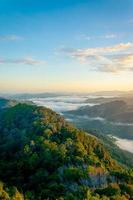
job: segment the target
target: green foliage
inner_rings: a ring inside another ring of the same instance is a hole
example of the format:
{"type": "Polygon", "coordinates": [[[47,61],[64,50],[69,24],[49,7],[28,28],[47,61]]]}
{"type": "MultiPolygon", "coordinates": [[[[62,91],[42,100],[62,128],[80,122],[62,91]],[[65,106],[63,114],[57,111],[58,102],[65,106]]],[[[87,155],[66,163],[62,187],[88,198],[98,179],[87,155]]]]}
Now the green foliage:
{"type": "Polygon", "coordinates": [[[6,187],[1,181],[0,186],[0,199],[3,200],[24,200],[24,196],[16,189],[18,188],[12,187],[6,187]]]}
{"type": "Polygon", "coordinates": [[[131,190],[128,188],[132,186],[132,172],[125,171],[116,161],[111,158],[109,153],[99,141],[94,137],[84,132],[77,129],[65,121],[61,116],[47,108],[37,107],[33,105],[20,104],[4,110],[0,116],[0,179],[8,185],[5,189],[3,184],[0,185],[0,191],[1,199],[8,200],[41,200],[46,199],[55,200],[53,199],[80,200],[90,199],[94,200],[101,199],[108,200],[108,196],[120,196],[121,199],[125,192],[130,197],[132,194],[131,190]],[[111,182],[120,182],[119,188],[115,188],[110,185],[111,182]],[[98,190],[99,186],[104,190],[98,190]],[[17,188],[13,189],[15,185],[17,188]],[[23,195],[19,192],[22,191],[23,195]]]}

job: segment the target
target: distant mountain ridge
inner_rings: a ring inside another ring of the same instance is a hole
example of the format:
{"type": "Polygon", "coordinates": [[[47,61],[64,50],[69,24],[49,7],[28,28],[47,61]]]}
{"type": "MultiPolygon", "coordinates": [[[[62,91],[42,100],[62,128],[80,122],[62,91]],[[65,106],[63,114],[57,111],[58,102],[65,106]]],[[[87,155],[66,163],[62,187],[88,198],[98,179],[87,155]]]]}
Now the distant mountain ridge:
{"type": "Polygon", "coordinates": [[[98,98],[99,97],[106,97],[110,98],[113,97],[111,98],[118,97],[124,97],[124,96],[126,97],[131,96],[129,97],[133,96],[133,91],[119,91],[115,90],[113,91],[104,91],[90,92],[86,92],[82,93],[78,92],[79,93],[73,92],[48,92],[32,93],[13,93],[7,94],[9,93],[2,94],[1,92],[0,96],[2,96],[6,98],[18,99],[22,99],[37,98],[56,97],[59,96],[76,95],[80,96],[85,95],[89,97],[90,96],[94,96],[98,98]]]}
{"type": "Polygon", "coordinates": [[[116,101],[111,101],[103,103],[99,105],[92,106],[88,106],[80,107],[80,108],[76,110],[70,111],[65,112],[65,113],[70,114],[77,115],[81,116],[86,115],[90,117],[101,117],[110,121],[126,123],[130,123],[133,122],[133,107],[129,106],[124,102],[126,101],[120,100],[114,100],[116,101]]]}

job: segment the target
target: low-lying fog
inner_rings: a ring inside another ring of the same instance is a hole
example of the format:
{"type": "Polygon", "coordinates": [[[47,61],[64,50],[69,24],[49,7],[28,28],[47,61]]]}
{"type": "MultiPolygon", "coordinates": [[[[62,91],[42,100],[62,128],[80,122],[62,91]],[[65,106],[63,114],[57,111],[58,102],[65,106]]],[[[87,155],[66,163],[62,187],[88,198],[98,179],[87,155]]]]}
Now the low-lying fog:
{"type": "Polygon", "coordinates": [[[133,123],[128,123],[116,122],[111,122],[111,124],[118,126],[133,126],[133,123]]]}
{"type": "Polygon", "coordinates": [[[113,136],[113,137],[116,141],[114,142],[118,145],[116,146],[120,146],[118,147],[122,149],[130,152],[133,153],[133,140],[124,139],[113,136]]]}
{"type": "MultiPolygon", "coordinates": [[[[97,104],[93,103],[86,103],[86,101],[88,98],[93,99],[98,97],[96,96],[92,96],[82,95],[84,96],[78,95],[69,95],[65,96],[48,97],[42,98],[36,98],[28,99],[33,102],[37,105],[40,106],[44,106],[49,108],[61,114],[65,111],[75,110],[82,106],[87,106],[85,105],[93,106],[97,104]]],[[[77,121],[83,122],[86,121],[89,123],[91,123],[91,121],[99,121],[102,123],[106,123],[107,121],[106,119],[99,117],[98,116],[94,118],[85,115],[79,116],[74,116],[69,114],[65,116],[67,120],[72,122],[77,121]]],[[[133,140],[123,139],[116,137],[114,137],[116,141],[116,143],[121,149],[126,150],[132,153],[133,153],[133,140]]],[[[113,124],[111,125],[120,126],[133,126],[133,124],[131,123],[125,123],[113,122],[109,122],[113,124]]]]}
{"type": "Polygon", "coordinates": [[[72,114],[67,114],[67,119],[66,117],[67,121],[83,120],[92,121],[99,121],[103,122],[106,121],[104,118],[100,117],[90,117],[86,115],[78,116],[76,116],[72,114]]]}
{"type": "MultiPolygon", "coordinates": [[[[93,103],[88,103],[84,102],[88,99],[88,96],[82,96],[75,95],[71,96],[62,96],[54,97],[38,98],[33,98],[29,100],[40,106],[45,106],[52,109],[53,110],[60,113],[65,111],[74,110],[78,109],[79,107],[88,105],[90,106],[97,105],[93,103]]],[[[95,97],[90,97],[93,98],[95,97]]]]}

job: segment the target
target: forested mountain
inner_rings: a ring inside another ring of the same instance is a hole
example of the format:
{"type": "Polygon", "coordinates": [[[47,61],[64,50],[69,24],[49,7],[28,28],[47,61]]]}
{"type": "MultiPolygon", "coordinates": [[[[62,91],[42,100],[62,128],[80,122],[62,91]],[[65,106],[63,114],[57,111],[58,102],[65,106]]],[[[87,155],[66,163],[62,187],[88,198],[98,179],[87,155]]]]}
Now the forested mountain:
{"type": "Polygon", "coordinates": [[[106,103],[101,103],[101,98],[99,102],[99,99],[93,101],[96,103],[100,102],[99,103],[99,105],[89,106],[90,105],[80,107],[76,110],[73,110],[64,112],[64,114],[65,118],[69,119],[78,127],[88,131],[89,130],[94,131],[92,130],[97,130],[98,132],[102,132],[102,134],[107,135],[111,134],[112,135],[122,138],[133,140],[133,104],[131,98],[130,99],[122,100],[116,100],[112,101],[112,100],[108,102],[109,98],[106,103]]]}
{"type": "Polygon", "coordinates": [[[111,157],[108,151],[100,141],[95,137],[74,127],[66,121],[58,114],[49,109],[26,104],[18,104],[12,107],[2,109],[0,116],[0,179],[3,183],[0,184],[0,199],[5,200],[43,200],[48,199],[53,200],[57,199],[76,200],[96,200],[100,199],[107,200],[111,199],[114,200],[124,200],[133,198],[133,174],[132,170],[125,169],[114,160],[111,157]]]}
{"type": "MultiPolygon", "coordinates": [[[[125,101],[121,100],[109,101],[109,99],[107,100],[110,102],[106,102],[99,105],[92,106],[88,106],[80,107],[80,108],[76,110],[66,112],[69,114],[80,115],[78,116],[86,115],[90,117],[101,117],[106,119],[107,120],[115,122],[130,123],[133,121],[133,105],[131,106],[127,105],[127,103],[125,101]]],[[[98,101],[102,100],[100,99],[101,100],[96,100],[98,101]]]]}
{"type": "MultiPolygon", "coordinates": [[[[106,135],[105,135],[99,131],[95,130],[91,131],[89,131],[92,135],[96,136],[100,141],[108,150],[111,156],[121,164],[124,165],[124,166],[129,168],[129,166],[132,170],[133,166],[133,155],[132,153],[125,150],[119,148],[115,142],[116,139],[110,136],[106,135]]],[[[88,131],[87,129],[86,131],[88,131]]]]}

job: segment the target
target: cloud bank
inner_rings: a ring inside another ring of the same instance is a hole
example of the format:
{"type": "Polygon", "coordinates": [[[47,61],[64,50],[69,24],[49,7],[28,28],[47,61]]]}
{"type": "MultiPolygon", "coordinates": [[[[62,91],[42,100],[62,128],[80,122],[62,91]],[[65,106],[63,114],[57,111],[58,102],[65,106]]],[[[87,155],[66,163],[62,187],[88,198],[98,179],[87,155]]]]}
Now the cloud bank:
{"type": "Polygon", "coordinates": [[[114,139],[115,137],[116,141],[115,143],[120,147],[118,148],[121,148],[122,149],[130,152],[133,153],[133,140],[123,139],[116,137],[113,136],[114,139]]]}
{"type": "Polygon", "coordinates": [[[91,48],[81,49],[67,48],[63,48],[62,47],[61,52],[70,57],[74,59],[76,59],[82,64],[87,64],[92,70],[104,72],[111,72],[116,73],[122,71],[133,71],[133,43],[122,43],[111,46],[101,47],[91,48]]]}
{"type": "Polygon", "coordinates": [[[86,106],[87,105],[92,106],[96,104],[94,103],[88,103],[84,102],[88,99],[88,96],[85,96],[69,95],[67,96],[50,97],[44,98],[36,98],[28,99],[31,101],[35,103],[36,105],[41,106],[45,106],[57,112],[61,113],[65,111],[75,110],[82,106],[86,106]]]}

